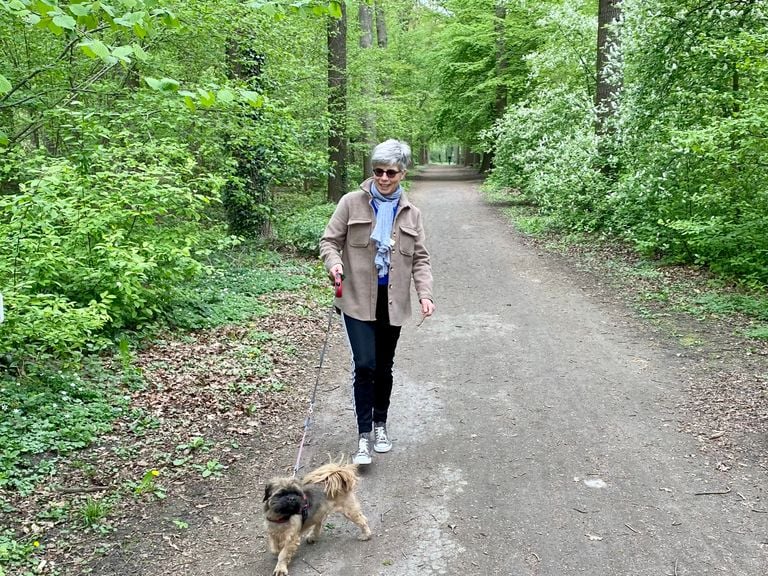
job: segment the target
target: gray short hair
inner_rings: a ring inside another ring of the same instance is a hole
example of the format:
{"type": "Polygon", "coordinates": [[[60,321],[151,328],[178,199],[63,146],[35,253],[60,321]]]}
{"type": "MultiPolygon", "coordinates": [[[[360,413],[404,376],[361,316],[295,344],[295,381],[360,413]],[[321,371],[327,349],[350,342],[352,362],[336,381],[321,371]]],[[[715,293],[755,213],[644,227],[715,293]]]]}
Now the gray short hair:
{"type": "Polygon", "coordinates": [[[389,165],[396,164],[401,170],[405,170],[411,162],[411,148],[406,142],[393,139],[389,139],[376,146],[373,150],[371,157],[371,163],[373,166],[380,165],[389,165]]]}

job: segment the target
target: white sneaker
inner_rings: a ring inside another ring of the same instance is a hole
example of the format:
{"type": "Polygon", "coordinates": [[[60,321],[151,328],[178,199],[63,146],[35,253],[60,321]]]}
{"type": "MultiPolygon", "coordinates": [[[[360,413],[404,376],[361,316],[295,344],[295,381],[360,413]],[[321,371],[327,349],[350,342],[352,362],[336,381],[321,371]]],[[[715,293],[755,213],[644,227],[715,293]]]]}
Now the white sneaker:
{"type": "Polygon", "coordinates": [[[370,448],[369,434],[360,434],[358,440],[358,447],[357,451],[353,457],[353,463],[359,465],[368,465],[372,463],[372,458],[370,448]]]}
{"type": "Polygon", "coordinates": [[[376,423],[374,426],[374,451],[378,453],[384,453],[389,452],[392,448],[392,444],[388,436],[385,423],[376,423]]]}

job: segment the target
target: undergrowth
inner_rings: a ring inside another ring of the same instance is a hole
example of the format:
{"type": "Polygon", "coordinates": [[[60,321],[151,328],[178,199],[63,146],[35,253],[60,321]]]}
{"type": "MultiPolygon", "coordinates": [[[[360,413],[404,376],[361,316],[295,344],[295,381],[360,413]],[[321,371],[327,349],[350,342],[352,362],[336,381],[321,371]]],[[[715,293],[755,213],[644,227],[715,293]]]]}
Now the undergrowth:
{"type": "MultiPolygon", "coordinates": [[[[153,426],[151,415],[138,413],[129,406],[130,391],[143,387],[141,371],[133,367],[133,350],[169,331],[177,333],[245,322],[252,318],[270,315],[271,307],[280,305],[279,299],[272,305],[264,294],[300,291],[311,301],[328,297],[322,267],[316,258],[291,257],[267,248],[265,242],[239,244],[211,254],[201,263],[206,272],[190,283],[180,286],[172,308],[152,323],[135,330],[109,335],[115,343],[112,351],[84,354],[79,365],[56,363],[29,365],[23,373],[0,371],[0,515],[3,519],[0,535],[0,576],[10,569],[32,574],[35,555],[41,549],[34,536],[9,528],[15,511],[11,499],[30,495],[38,486],[56,484],[57,469],[80,449],[88,447],[111,430],[117,418],[126,414],[136,421],[134,433],[138,438],[153,426]]],[[[276,223],[277,244],[295,254],[315,254],[319,237],[330,213],[328,206],[309,203],[276,223]]],[[[92,499],[83,503],[76,514],[76,522],[91,529],[99,527],[110,509],[106,503],[92,499]]],[[[223,468],[215,461],[210,461],[200,474],[219,476],[223,468]]],[[[129,459],[131,450],[118,447],[129,459]]]]}

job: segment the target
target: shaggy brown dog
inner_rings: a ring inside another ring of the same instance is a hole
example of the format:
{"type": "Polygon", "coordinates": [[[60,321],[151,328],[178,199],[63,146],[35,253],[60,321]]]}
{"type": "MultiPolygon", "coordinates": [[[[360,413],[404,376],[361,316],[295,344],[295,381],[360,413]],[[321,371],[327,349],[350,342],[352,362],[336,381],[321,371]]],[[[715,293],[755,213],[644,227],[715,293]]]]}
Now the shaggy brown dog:
{"type": "Polygon", "coordinates": [[[272,576],[287,576],[289,563],[300,545],[302,534],[311,531],[306,541],[311,543],[319,539],[326,517],[333,512],[340,512],[360,528],[359,540],[369,540],[372,534],[354,492],[358,477],[356,465],[331,462],[310,472],[300,480],[293,478],[275,478],[269,481],[265,488],[264,507],[270,552],[279,556],[272,576]]]}

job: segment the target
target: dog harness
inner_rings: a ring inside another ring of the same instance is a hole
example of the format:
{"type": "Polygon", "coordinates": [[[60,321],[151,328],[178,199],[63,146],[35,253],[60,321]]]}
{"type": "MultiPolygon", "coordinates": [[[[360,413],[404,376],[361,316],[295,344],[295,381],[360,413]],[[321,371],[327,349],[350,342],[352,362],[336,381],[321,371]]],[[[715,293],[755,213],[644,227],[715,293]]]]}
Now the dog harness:
{"type": "MultiPolygon", "coordinates": [[[[300,511],[302,519],[302,524],[306,523],[309,513],[309,502],[305,494],[303,497],[303,503],[300,511]]],[[[280,524],[288,522],[292,515],[286,516],[280,519],[272,519],[269,521],[280,524]]]]}

